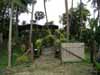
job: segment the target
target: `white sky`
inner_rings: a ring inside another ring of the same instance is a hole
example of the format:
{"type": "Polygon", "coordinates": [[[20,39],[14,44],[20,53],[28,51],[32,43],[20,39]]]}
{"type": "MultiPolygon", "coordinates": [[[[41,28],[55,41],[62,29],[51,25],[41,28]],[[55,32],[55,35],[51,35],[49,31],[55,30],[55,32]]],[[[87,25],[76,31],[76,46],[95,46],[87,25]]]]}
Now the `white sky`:
{"type": "MultiPolygon", "coordinates": [[[[46,3],[47,7],[47,12],[49,21],[54,21],[54,24],[59,25],[60,28],[62,28],[62,26],[59,22],[59,16],[63,14],[62,13],[66,12],[65,11],[65,0],[50,0],[46,3]]],[[[23,21],[26,21],[26,23],[30,23],[31,15],[30,13],[24,13],[20,15],[19,18],[20,21],[19,24],[22,24],[23,21]]],[[[34,11],[44,11],[43,0],[37,0],[38,2],[36,4],[34,9],[36,10],[34,11]]],[[[93,10],[91,9],[93,9],[90,2],[89,4],[87,1],[87,0],[82,1],[86,4],[87,4],[87,8],[90,10],[92,17],[93,15],[93,10]]],[[[74,1],[74,5],[72,6],[76,7],[80,0],[73,0],[74,1]]],[[[39,24],[43,25],[45,22],[45,17],[44,19],[39,21],[38,24],[39,24]]],[[[71,6],[71,2],[72,0],[68,0],[68,8],[72,7],[71,6]]],[[[28,6],[29,11],[31,12],[31,6],[28,6]]]]}

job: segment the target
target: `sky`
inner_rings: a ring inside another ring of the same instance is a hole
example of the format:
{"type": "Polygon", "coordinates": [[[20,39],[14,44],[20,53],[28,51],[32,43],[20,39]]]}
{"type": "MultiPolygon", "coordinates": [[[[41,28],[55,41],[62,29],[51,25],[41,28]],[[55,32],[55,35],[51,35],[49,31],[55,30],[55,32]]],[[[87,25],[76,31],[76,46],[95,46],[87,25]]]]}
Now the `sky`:
{"type": "MultiPolygon", "coordinates": [[[[47,8],[47,12],[49,21],[54,21],[54,24],[59,26],[60,29],[61,27],[62,29],[63,25],[59,23],[60,18],[58,17],[61,16],[65,11],[65,0],[49,0],[46,4],[47,8]]],[[[19,20],[20,21],[19,24],[21,25],[23,21],[27,21],[25,22],[29,24],[30,23],[31,15],[30,13],[23,13],[21,15],[20,13],[19,20]]],[[[43,0],[37,0],[37,4],[36,2],[34,9],[34,13],[36,11],[44,11],[43,2],[43,0]]],[[[92,16],[90,17],[94,17],[93,14],[93,9],[90,2],[89,4],[87,1],[88,0],[83,0],[83,2],[88,6],[86,6],[90,11],[92,16]]],[[[44,25],[45,21],[46,22],[45,18],[37,22],[38,24],[43,25],[44,25]]],[[[77,7],[77,3],[78,4],[80,0],[73,0],[74,1],[73,4],[74,7],[77,7]]],[[[68,0],[68,6],[69,10],[71,6],[71,2],[72,0],[68,0]]],[[[31,9],[31,5],[28,5],[28,8],[29,12],[33,11],[31,9]]]]}

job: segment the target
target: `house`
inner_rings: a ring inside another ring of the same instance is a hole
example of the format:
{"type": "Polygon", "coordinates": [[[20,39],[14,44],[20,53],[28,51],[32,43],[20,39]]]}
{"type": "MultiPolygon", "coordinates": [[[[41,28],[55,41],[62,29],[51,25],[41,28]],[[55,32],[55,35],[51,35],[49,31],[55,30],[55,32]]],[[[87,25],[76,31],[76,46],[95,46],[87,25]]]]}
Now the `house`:
{"type": "MultiPolygon", "coordinates": [[[[33,26],[32,32],[33,31],[32,35],[33,37],[32,36],[33,41],[34,41],[39,38],[42,37],[44,37],[46,34],[47,29],[49,29],[53,34],[54,30],[58,29],[58,26],[56,25],[47,25],[49,26],[45,25],[41,25],[35,24],[33,26]]],[[[30,24],[25,24],[27,25],[22,25],[18,26],[19,36],[20,37],[24,39],[28,39],[29,37],[30,24]]]]}
{"type": "MultiPolygon", "coordinates": [[[[47,29],[47,27],[51,30],[59,29],[58,28],[58,26],[56,25],[47,25],[49,26],[44,25],[34,24],[33,27],[33,31],[38,31],[36,30],[43,31],[46,29],[47,29]]],[[[19,32],[23,31],[27,31],[30,30],[30,24],[25,24],[27,25],[20,25],[18,26],[18,30],[19,32]]]]}

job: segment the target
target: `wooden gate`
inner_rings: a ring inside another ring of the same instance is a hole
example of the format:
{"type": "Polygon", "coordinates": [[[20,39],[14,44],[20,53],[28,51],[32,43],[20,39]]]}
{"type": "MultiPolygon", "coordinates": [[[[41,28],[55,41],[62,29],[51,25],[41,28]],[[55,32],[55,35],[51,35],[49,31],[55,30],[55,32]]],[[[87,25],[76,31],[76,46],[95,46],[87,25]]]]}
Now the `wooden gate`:
{"type": "Polygon", "coordinates": [[[62,62],[75,62],[84,60],[85,55],[84,54],[84,43],[62,43],[61,48],[61,56],[62,62]]]}

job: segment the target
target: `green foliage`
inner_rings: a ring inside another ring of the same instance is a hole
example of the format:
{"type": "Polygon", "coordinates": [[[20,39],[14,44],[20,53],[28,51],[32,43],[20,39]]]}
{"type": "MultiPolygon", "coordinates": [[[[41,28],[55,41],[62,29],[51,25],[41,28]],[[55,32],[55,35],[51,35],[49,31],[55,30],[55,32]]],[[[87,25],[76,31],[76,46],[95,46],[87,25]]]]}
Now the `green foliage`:
{"type": "Polygon", "coordinates": [[[21,47],[21,52],[25,52],[26,48],[25,44],[22,44],[21,47]]]}
{"type": "Polygon", "coordinates": [[[82,31],[81,36],[81,40],[85,42],[85,43],[89,43],[91,40],[93,33],[90,29],[85,29],[87,30],[82,31]]]}
{"type": "MultiPolygon", "coordinates": [[[[15,27],[16,26],[16,22],[18,22],[18,17],[20,13],[22,13],[22,12],[27,12],[28,10],[27,9],[27,5],[32,2],[32,0],[12,0],[10,1],[9,0],[7,1],[7,0],[0,0],[0,32],[2,32],[4,36],[4,39],[8,39],[9,21],[10,20],[10,16],[9,16],[9,10],[7,10],[11,8],[11,1],[13,2],[14,7],[13,7],[13,33],[15,34],[14,36],[17,35],[17,32],[15,32],[17,29],[14,29],[18,27],[15,27]]],[[[17,38],[16,36],[15,38],[17,38]]],[[[17,24],[18,24],[18,23],[17,24]]]]}
{"type": "Polygon", "coordinates": [[[36,43],[34,44],[35,48],[37,48],[37,49],[41,49],[42,46],[52,46],[55,45],[55,43],[60,43],[65,41],[65,34],[63,30],[56,30],[53,32],[49,30],[45,31],[44,35],[40,37],[37,35],[34,36],[38,38],[33,39],[36,40],[34,41],[36,43]],[[38,36],[38,37],[37,36],[38,36]],[[59,42],[58,41],[59,41],[59,42]]]}
{"type": "Polygon", "coordinates": [[[48,35],[44,38],[45,44],[49,45],[53,45],[54,39],[55,37],[51,34],[48,35]]]}
{"type": "Polygon", "coordinates": [[[99,70],[100,70],[100,63],[96,62],[95,65],[96,63],[96,69],[99,70]]]}
{"type": "Polygon", "coordinates": [[[98,44],[99,46],[100,44],[100,27],[99,25],[95,32],[95,37],[96,41],[98,44]]]}
{"type": "Polygon", "coordinates": [[[59,39],[55,39],[54,44],[54,46],[59,48],[61,45],[61,40],[59,39]]]}
{"type": "Polygon", "coordinates": [[[40,54],[41,49],[43,45],[43,39],[40,39],[40,38],[36,40],[35,45],[36,48],[34,49],[37,49],[35,56],[39,56],[40,54]]]}
{"type": "Polygon", "coordinates": [[[52,45],[54,38],[54,37],[51,32],[50,30],[46,30],[45,35],[43,37],[43,45],[47,46],[52,45]]]}
{"type": "Polygon", "coordinates": [[[55,33],[56,36],[54,37],[58,38],[61,42],[63,42],[67,39],[65,39],[65,35],[64,31],[58,30],[56,30],[55,33]]]}
{"type": "MultiPolygon", "coordinates": [[[[7,47],[6,47],[2,49],[0,53],[0,56],[2,61],[0,61],[0,69],[2,69],[7,67],[8,57],[8,53],[7,49],[8,51],[7,47]]],[[[12,58],[12,65],[16,65],[16,58],[17,58],[23,54],[20,49],[20,47],[13,47],[12,58]]]]}
{"type": "Polygon", "coordinates": [[[5,68],[7,65],[7,50],[8,49],[4,48],[0,51],[0,57],[2,61],[0,61],[0,69],[5,68]]]}
{"type": "MultiPolygon", "coordinates": [[[[84,27],[84,29],[87,21],[88,21],[90,14],[89,10],[86,8],[84,4],[82,6],[81,4],[81,9],[80,9],[80,5],[78,5],[78,7],[72,9],[72,8],[69,10],[70,14],[69,12],[69,17],[70,31],[70,39],[76,38],[75,39],[75,40],[79,40],[80,39],[81,27],[84,27]]],[[[66,19],[67,18],[65,13],[64,13],[61,18],[61,20],[64,26],[65,25],[67,24],[66,19]]]]}
{"type": "Polygon", "coordinates": [[[99,33],[99,27],[97,23],[98,23],[97,20],[98,19],[91,18],[93,19],[89,19],[89,24],[90,28],[86,28],[82,30],[81,35],[81,40],[87,44],[90,44],[91,41],[96,40],[98,44],[99,42],[99,36],[100,38],[99,33]]]}
{"type": "Polygon", "coordinates": [[[90,19],[89,20],[89,24],[90,28],[92,31],[98,27],[98,23],[97,25],[98,21],[99,20],[92,18],[90,19]]]}
{"type": "Polygon", "coordinates": [[[25,55],[21,56],[16,59],[16,63],[19,64],[20,64],[24,63],[29,62],[29,57],[25,55]]]}
{"type": "Polygon", "coordinates": [[[43,40],[41,39],[37,39],[35,43],[37,49],[41,49],[43,40]]]}
{"type": "MultiPolygon", "coordinates": [[[[81,27],[81,26],[85,27],[85,23],[88,19],[89,15],[90,14],[88,9],[85,8],[85,6],[82,6],[80,10],[80,7],[75,8],[77,9],[72,9],[72,14],[70,14],[70,19],[71,23],[70,28],[70,34],[73,36],[78,35],[75,37],[79,37],[80,33],[81,29],[80,31],[81,27]],[[80,13],[81,13],[81,14],[80,15],[80,13]]],[[[71,10],[70,9],[70,11],[71,11],[71,10]]]]}

